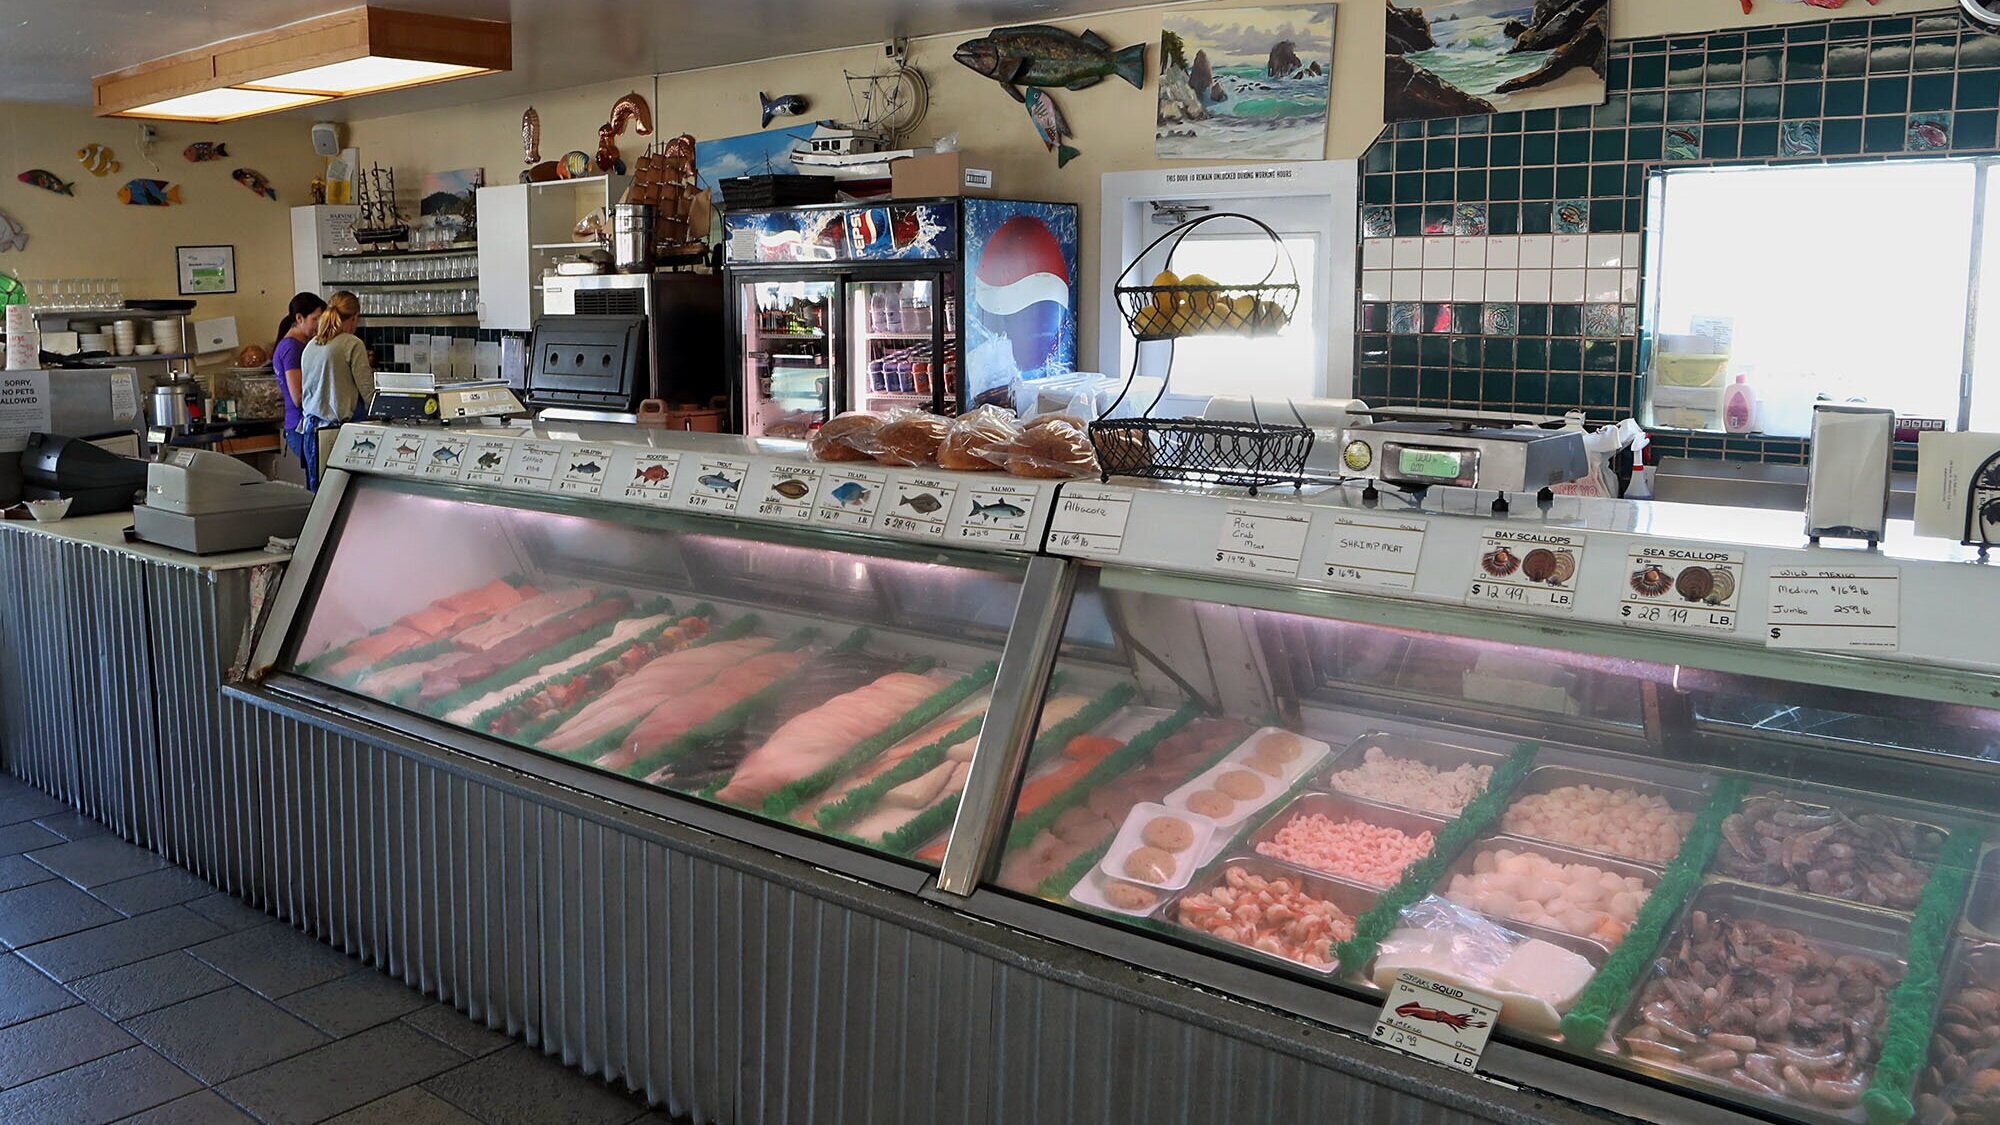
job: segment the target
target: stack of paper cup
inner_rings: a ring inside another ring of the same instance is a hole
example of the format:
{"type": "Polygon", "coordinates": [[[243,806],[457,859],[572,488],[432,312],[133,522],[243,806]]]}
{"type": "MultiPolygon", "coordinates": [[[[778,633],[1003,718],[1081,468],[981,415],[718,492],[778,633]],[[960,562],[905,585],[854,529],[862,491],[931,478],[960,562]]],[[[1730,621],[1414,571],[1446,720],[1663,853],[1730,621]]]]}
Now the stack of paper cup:
{"type": "Polygon", "coordinates": [[[5,362],[7,370],[35,370],[41,366],[39,359],[39,339],[30,307],[25,305],[11,305],[6,308],[5,322],[6,338],[5,362]]]}
{"type": "Polygon", "coordinates": [[[153,341],[160,349],[161,353],[176,353],[180,351],[182,321],[177,318],[164,318],[150,321],[153,341]]]}
{"type": "Polygon", "coordinates": [[[127,319],[113,322],[112,331],[116,355],[127,356],[134,354],[134,346],[136,342],[136,321],[127,319]]]}

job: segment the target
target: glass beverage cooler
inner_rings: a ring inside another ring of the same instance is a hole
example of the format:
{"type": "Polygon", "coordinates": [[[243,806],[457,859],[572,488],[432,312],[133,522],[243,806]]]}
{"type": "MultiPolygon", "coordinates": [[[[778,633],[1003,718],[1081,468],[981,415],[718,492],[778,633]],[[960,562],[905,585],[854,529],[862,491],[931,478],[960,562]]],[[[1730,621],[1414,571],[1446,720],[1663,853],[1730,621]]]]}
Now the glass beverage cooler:
{"type": "Polygon", "coordinates": [[[1005,402],[1013,381],[1065,374],[1074,369],[1077,225],[1074,205],[967,199],[735,212],[727,215],[727,270],[738,329],[733,344],[741,371],[741,422],[752,436],[801,437],[817,422],[842,411],[911,408],[951,415],[990,402],[1005,402]]]}

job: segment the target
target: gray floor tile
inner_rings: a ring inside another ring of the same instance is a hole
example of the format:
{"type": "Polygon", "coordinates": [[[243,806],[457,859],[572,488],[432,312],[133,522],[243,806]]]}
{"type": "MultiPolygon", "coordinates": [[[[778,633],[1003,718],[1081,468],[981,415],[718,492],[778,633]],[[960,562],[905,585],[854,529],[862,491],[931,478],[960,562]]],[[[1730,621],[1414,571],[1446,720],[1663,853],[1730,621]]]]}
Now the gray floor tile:
{"type": "Polygon", "coordinates": [[[66,810],[49,815],[36,816],[36,822],[66,840],[73,841],[109,834],[109,830],[104,824],[89,816],[73,810],[66,810]]]}
{"type": "Polygon", "coordinates": [[[227,893],[213,893],[206,896],[189,901],[187,907],[218,925],[226,934],[265,925],[274,921],[273,916],[255,908],[227,893]]]}
{"type": "Polygon", "coordinates": [[[525,1045],[520,1044],[466,1064],[423,1084],[425,1088],[489,1125],[622,1125],[644,1110],[646,1106],[602,1083],[589,1080],[525,1045]]]}
{"type": "Polygon", "coordinates": [[[24,855],[8,855],[0,858],[0,891],[10,890],[44,881],[55,877],[54,873],[24,855]]]}
{"type": "Polygon", "coordinates": [[[403,1017],[403,1021],[450,1046],[470,1058],[482,1057],[512,1045],[515,1041],[504,1033],[486,1027],[448,1005],[434,1004],[403,1017]]]}
{"type": "Polygon", "coordinates": [[[144,1046],[137,1046],[0,1093],[0,1120],[12,1125],[102,1125],[173,1100],[199,1088],[195,1080],[144,1046]]]}
{"type": "Polygon", "coordinates": [[[395,1022],[368,1030],[231,1080],[219,1088],[225,1097],[272,1125],[306,1125],[371,1102],[464,1062],[463,1057],[413,1029],[395,1022]]]}
{"type": "Polygon", "coordinates": [[[116,1125],[236,1125],[254,1120],[213,1092],[202,1090],[121,1120],[116,1125]]]}
{"type": "Polygon", "coordinates": [[[51,817],[68,810],[68,806],[61,801],[35,790],[0,799],[0,825],[29,821],[41,817],[51,817]]]}
{"type": "Polygon", "coordinates": [[[0,952],[0,1028],[31,1019],[74,1005],[78,1001],[66,989],[15,954],[0,952]]]}
{"type": "Polygon", "coordinates": [[[112,1019],[123,1020],[229,986],[230,979],[180,949],[69,982],[69,989],[112,1019]]]}
{"type": "Polygon", "coordinates": [[[484,1125],[476,1119],[419,1087],[410,1087],[389,1096],[359,1107],[328,1120],[324,1125],[484,1125]]]}
{"type": "Polygon", "coordinates": [[[134,915],[181,904],[213,894],[215,889],[204,881],[184,870],[172,866],[151,872],[99,885],[89,885],[93,896],[125,914],[134,915]]]}
{"type": "Polygon", "coordinates": [[[243,987],[232,986],[126,1020],[123,1026],[166,1058],[211,1086],[328,1043],[329,1038],[243,987]]]}
{"type": "Polygon", "coordinates": [[[19,947],[74,933],[117,920],[120,914],[65,882],[52,880],[0,893],[0,942],[19,947]]]}
{"type": "Polygon", "coordinates": [[[161,870],[169,866],[163,858],[110,835],[99,835],[61,844],[29,853],[30,858],[72,882],[87,888],[161,870]]]}
{"type": "Polygon", "coordinates": [[[373,968],[363,968],[344,977],[290,995],[279,1001],[279,1006],[335,1037],[346,1036],[389,1021],[424,1007],[432,1002],[422,993],[373,968]]]}
{"type": "Polygon", "coordinates": [[[278,998],[349,974],[359,966],[356,961],[288,925],[276,923],[224,936],[189,949],[194,955],[267,998],[278,998]]]}
{"type": "Polygon", "coordinates": [[[12,855],[61,843],[63,838],[31,822],[0,825],[0,855],[12,855]]]}
{"type": "Polygon", "coordinates": [[[198,943],[216,936],[220,931],[214,924],[178,905],[103,925],[94,929],[19,948],[18,953],[52,976],[67,982],[198,943]]]}
{"type": "Polygon", "coordinates": [[[114,1023],[86,1006],[79,1005],[0,1029],[0,1089],[17,1086],[131,1047],[136,1040],[114,1023]]]}

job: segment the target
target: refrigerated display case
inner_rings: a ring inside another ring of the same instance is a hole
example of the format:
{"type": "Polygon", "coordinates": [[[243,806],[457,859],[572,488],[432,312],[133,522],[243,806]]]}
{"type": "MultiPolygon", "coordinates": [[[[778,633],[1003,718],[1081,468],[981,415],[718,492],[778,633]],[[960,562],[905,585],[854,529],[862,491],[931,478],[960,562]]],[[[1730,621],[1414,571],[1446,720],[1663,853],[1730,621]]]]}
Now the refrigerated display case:
{"type": "Polygon", "coordinates": [[[830,415],[836,351],[840,338],[835,313],[836,287],[833,281],[775,277],[733,281],[741,375],[739,380],[747,433],[780,438],[802,438],[830,415]]]}
{"type": "Polygon", "coordinates": [[[745,433],[787,436],[804,415],[778,414],[785,431],[771,429],[763,406],[772,397],[759,356],[768,335],[754,335],[748,308],[765,303],[765,281],[810,278],[833,289],[828,317],[845,328],[844,339],[829,342],[830,394],[825,408],[834,411],[912,408],[950,414],[988,403],[1008,401],[1013,382],[1064,375],[1074,370],[1078,211],[1074,205],[970,198],[727,213],[726,267],[737,302],[745,433]]]}

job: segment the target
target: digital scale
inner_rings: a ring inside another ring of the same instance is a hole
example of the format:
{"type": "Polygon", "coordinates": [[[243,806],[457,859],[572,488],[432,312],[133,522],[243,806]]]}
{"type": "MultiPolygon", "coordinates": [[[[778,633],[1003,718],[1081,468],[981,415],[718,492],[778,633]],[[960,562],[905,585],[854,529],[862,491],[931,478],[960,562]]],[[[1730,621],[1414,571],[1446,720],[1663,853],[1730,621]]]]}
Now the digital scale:
{"type": "Polygon", "coordinates": [[[450,423],[456,421],[527,414],[526,409],[505,382],[497,380],[439,382],[432,373],[378,373],[375,377],[376,389],[369,406],[368,417],[390,421],[450,423]]]}
{"type": "Polygon", "coordinates": [[[1564,418],[1427,408],[1350,409],[1355,416],[1369,419],[1347,427],[1342,436],[1341,468],[1345,473],[1406,489],[1442,485],[1498,492],[1495,510],[1505,510],[1505,494],[1529,492],[1546,495],[1553,486],[1584,477],[1589,471],[1583,430],[1569,427],[1564,418]]]}

